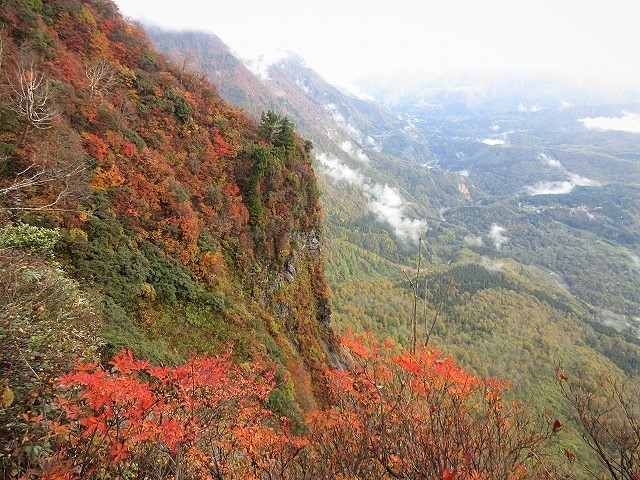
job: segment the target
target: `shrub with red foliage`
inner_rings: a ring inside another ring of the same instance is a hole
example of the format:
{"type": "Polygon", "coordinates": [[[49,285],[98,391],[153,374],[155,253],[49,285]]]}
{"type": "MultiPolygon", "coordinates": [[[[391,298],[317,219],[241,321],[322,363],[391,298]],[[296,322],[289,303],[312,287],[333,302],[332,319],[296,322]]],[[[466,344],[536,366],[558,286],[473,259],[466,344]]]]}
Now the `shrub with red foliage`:
{"type": "Polygon", "coordinates": [[[92,364],[81,365],[61,379],[63,390],[56,403],[61,419],[45,421],[55,450],[48,458],[40,458],[43,468],[25,476],[49,478],[203,478],[376,479],[381,478],[424,479],[516,479],[551,478],[555,476],[544,451],[551,432],[537,430],[532,420],[517,404],[505,401],[503,395],[508,385],[495,380],[484,380],[464,372],[453,360],[430,350],[399,354],[393,345],[379,344],[370,338],[346,338],[345,343],[354,358],[351,370],[326,372],[333,405],[310,416],[306,437],[292,434],[287,424],[264,407],[273,385],[272,371],[259,361],[238,368],[228,354],[210,358],[192,356],[188,362],[177,367],[154,367],[145,361],[135,360],[130,352],[122,352],[113,360],[111,372],[92,364]]]}
{"type": "Polygon", "coordinates": [[[414,354],[408,352],[398,353],[393,344],[380,344],[370,337],[346,338],[345,343],[354,357],[354,367],[349,371],[331,372],[329,381],[334,407],[316,414],[312,421],[311,450],[316,460],[313,464],[318,470],[313,478],[343,478],[360,479],[383,478],[414,479],[523,479],[552,477],[552,468],[548,466],[545,451],[550,432],[537,430],[531,417],[517,405],[503,399],[509,385],[493,379],[484,380],[463,371],[452,359],[430,350],[420,350],[414,354]]]}
{"type": "MultiPolygon", "coordinates": [[[[304,441],[290,434],[286,424],[264,407],[273,385],[272,370],[259,361],[242,369],[231,362],[230,353],[210,358],[192,356],[188,362],[176,367],[154,367],[146,361],[136,360],[129,351],[123,351],[111,362],[112,368],[108,372],[95,363],[79,365],[73,372],[61,378],[63,392],[55,403],[61,418],[45,421],[55,450],[49,457],[40,459],[41,468],[30,470],[24,478],[53,478],[84,479],[113,478],[260,478],[261,473],[277,467],[273,456],[277,451],[290,448],[304,441]]],[[[43,416],[31,421],[44,422],[43,416]]]]}

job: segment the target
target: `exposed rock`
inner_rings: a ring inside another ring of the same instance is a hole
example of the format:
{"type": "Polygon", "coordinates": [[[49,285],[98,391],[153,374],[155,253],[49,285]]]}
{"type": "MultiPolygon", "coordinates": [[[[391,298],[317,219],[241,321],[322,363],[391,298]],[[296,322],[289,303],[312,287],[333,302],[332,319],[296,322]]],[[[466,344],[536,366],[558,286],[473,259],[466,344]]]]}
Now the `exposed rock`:
{"type": "Polygon", "coordinates": [[[310,254],[314,256],[321,254],[321,243],[317,233],[314,228],[309,234],[309,238],[308,249],[310,254]]]}
{"type": "Polygon", "coordinates": [[[284,277],[285,281],[290,282],[294,280],[297,274],[295,266],[296,258],[295,254],[294,256],[288,259],[285,264],[284,271],[284,277]]]}
{"type": "Polygon", "coordinates": [[[320,325],[330,328],[331,322],[331,309],[328,301],[325,297],[319,300],[318,305],[316,317],[317,320],[320,325]]]}

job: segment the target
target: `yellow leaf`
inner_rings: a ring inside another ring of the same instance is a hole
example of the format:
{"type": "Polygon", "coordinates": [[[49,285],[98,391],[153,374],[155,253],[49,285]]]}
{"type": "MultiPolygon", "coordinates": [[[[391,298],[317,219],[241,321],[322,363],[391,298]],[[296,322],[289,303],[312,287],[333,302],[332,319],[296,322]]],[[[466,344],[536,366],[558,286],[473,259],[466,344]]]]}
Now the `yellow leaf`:
{"type": "Polygon", "coordinates": [[[4,388],[0,402],[0,407],[5,408],[7,408],[12,405],[13,402],[15,398],[15,396],[12,390],[11,390],[8,386],[4,388]]]}

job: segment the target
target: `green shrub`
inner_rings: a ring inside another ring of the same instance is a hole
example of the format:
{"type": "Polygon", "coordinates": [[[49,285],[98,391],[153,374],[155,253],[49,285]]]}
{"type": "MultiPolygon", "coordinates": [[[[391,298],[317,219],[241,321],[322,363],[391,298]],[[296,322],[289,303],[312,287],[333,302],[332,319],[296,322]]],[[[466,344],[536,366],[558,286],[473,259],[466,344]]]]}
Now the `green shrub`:
{"type": "Polygon", "coordinates": [[[50,255],[61,237],[61,233],[59,228],[52,229],[34,226],[26,224],[20,224],[16,226],[6,226],[0,230],[0,248],[7,247],[50,255]]]}

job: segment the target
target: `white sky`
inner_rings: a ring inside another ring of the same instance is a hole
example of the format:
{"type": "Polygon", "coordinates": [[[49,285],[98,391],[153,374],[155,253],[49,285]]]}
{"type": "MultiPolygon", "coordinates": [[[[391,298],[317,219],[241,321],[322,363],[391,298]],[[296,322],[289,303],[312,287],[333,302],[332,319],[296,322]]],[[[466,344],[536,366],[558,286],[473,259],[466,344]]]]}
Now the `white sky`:
{"type": "Polygon", "coordinates": [[[422,71],[437,74],[461,70],[497,70],[546,74],[552,71],[579,79],[605,81],[609,86],[640,87],[640,1],[634,0],[272,0],[115,0],[124,15],[174,29],[195,29],[213,32],[243,57],[252,58],[281,49],[295,51],[305,58],[310,66],[334,83],[345,83],[364,75],[381,72],[401,72],[422,71]]]}

